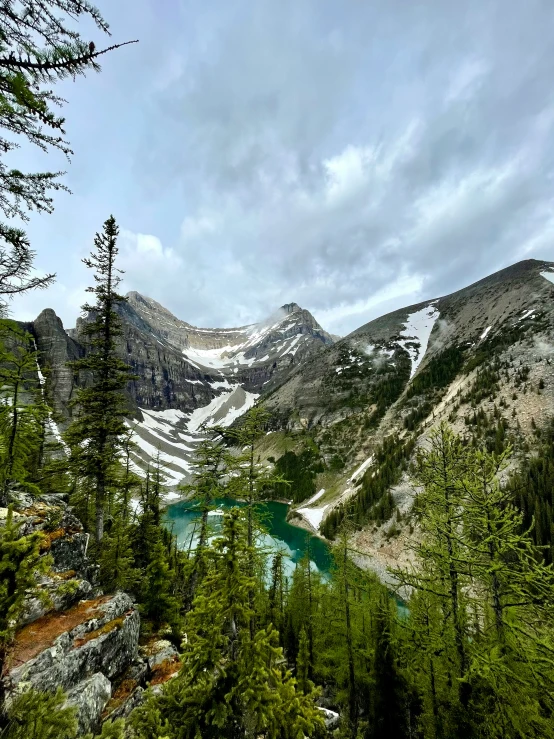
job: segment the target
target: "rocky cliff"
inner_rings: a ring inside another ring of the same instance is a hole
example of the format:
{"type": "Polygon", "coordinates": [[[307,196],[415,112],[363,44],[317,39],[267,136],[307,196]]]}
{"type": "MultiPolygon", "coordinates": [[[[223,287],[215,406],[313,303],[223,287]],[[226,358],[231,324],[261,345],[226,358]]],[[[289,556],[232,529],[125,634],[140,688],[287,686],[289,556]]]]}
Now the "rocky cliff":
{"type": "MultiPolygon", "coordinates": [[[[103,720],[126,715],[140,702],[144,689],[149,685],[160,685],[176,673],[180,665],[177,651],[168,641],[154,641],[139,647],[140,616],[132,598],[127,593],[103,594],[95,584],[95,568],[86,557],[88,537],[63,501],[52,496],[32,500],[23,494],[16,505],[14,517],[23,535],[39,531],[43,533],[42,557],[49,557],[48,573],[39,578],[35,591],[26,598],[25,610],[1,676],[7,691],[9,705],[16,694],[31,688],[43,692],[54,692],[60,687],[66,692],[68,705],[76,707],[80,734],[98,730],[103,720]]],[[[0,528],[6,520],[7,509],[0,508],[0,528]]]]}
{"type": "MultiPolygon", "coordinates": [[[[320,327],[311,314],[294,303],[284,305],[274,314],[260,323],[236,328],[197,328],[177,318],[155,301],[132,291],[119,309],[124,333],[118,343],[119,354],[138,378],[127,387],[130,424],[134,426],[137,446],[132,458],[140,470],[159,454],[168,485],[177,484],[188,472],[195,445],[202,436],[198,429],[202,423],[229,424],[252,405],[261,394],[285,381],[298,366],[334,343],[332,337],[320,327]]],[[[77,388],[88,380],[85,376],[76,376],[66,363],[81,356],[88,350],[82,334],[83,318],[78,320],[76,328],[65,331],[60,320],[52,310],[46,309],[30,326],[41,354],[40,362],[47,379],[47,394],[62,427],[68,424],[72,411],[70,402],[77,388]]]]}

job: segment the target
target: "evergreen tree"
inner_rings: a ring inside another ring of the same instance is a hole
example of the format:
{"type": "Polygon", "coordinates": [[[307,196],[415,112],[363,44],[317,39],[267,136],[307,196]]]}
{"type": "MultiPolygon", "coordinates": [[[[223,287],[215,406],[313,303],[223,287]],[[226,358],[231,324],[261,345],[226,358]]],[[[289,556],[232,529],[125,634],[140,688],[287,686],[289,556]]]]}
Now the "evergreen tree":
{"type": "Polygon", "coordinates": [[[37,377],[37,352],[31,349],[31,336],[23,331],[12,321],[2,321],[1,326],[0,340],[5,339],[0,346],[0,505],[7,505],[9,486],[14,483],[24,484],[34,492],[38,492],[38,488],[30,483],[29,477],[37,473],[48,410],[43,401],[37,377]]]}
{"type": "Polygon", "coordinates": [[[227,429],[217,429],[224,438],[231,440],[241,449],[241,453],[232,459],[227,458],[227,467],[229,474],[227,489],[228,495],[233,498],[246,501],[247,543],[247,570],[252,582],[252,589],[250,593],[250,635],[252,639],[256,630],[256,610],[254,606],[255,588],[254,574],[263,572],[265,563],[261,563],[258,555],[263,554],[256,545],[256,534],[262,527],[257,515],[256,504],[266,496],[274,488],[276,483],[286,483],[279,475],[270,474],[256,461],[255,454],[256,443],[266,428],[270,418],[269,412],[264,408],[255,406],[246,415],[238,427],[227,429]]]}
{"type": "Polygon", "coordinates": [[[125,590],[133,590],[141,575],[134,565],[135,561],[129,527],[122,507],[120,512],[116,511],[110,531],[104,537],[99,557],[99,576],[102,584],[108,591],[125,590]]]}
{"type": "Polygon", "coordinates": [[[160,697],[151,696],[146,705],[136,711],[132,724],[139,737],[146,739],[152,714],[162,716],[168,722],[167,735],[170,739],[202,737],[208,739],[224,735],[230,739],[247,736],[286,739],[314,735],[324,724],[313,704],[314,694],[305,695],[296,690],[295,682],[289,672],[283,668],[282,652],[278,645],[278,634],[271,626],[260,630],[251,638],[250,594],[253,587],[252,577],[248,573],[248,522],[241,519],[241,512],[235,507],[225,517],[222,537],[216,540],[212,551],[213,563],[201,583],[191,611],[186,615],[183,666],[178,676],[169,683],[160,697]]]}
{"type": "Polygon", "coordinates": [[[172,593],[172,579],[167,558],[167,552],[162,541],[158,540],[154,545],[150,557],[150,561],[145,574],[141,600],[141,609],[145,617],[151,621],[156,631],[164,624],[168,624],[177,632],[180,626],[179,603],[172,593]]]}
{"type": "Polygon", "coordinates": [[[296,675],[298,690],[306,694],[310,694],[313,690],[314,684],[309,678],[311,663],[309,649],[309,643],[306,629],[303,627],[300,632],[298,653],[296,661],[296,675]]]}
{"type": "MultiPolygon", "coordinates": [[[[15,521],[12,507],[9,507],[4,527],[0,531],[0,675],[2,674],[6,656],[22,612],[26,595],[34,590],[36,583],[36,576],[47,571],[50,563],[49,558],[40,556],[40,544],[43,538],[41,532],[21,537],[19,524],[15,521]]],[[[5,687],[4,682],[0,680],[0,728],[4,725],[5,717],[3,713],[5,687]]]]}
{"type": "Polygon", "coordinates": [[[65,695],[60,687],[55,693],[39,692],[33,690],[27,691],[17,696],[11,705],[8,714],[8,720],[5,728],[1,735],[3,739],[77,739],[77,723],[74,707],[64,707],[65,695]]]}
{"type": "Polygon", "coordinates": [[[210,533],[209,520],[209,513],[215,509],[215,502],[218,497],[223,497],[227,494],[224,479],[230,464],[232,465],[231,457],[219,438],[217,432],[212,431],[209,437],[203,440],[197,447],[192,467],[192,482],[180,488],[190,502],[197,505],[200,512],[200,518],[189,583],[187,589],[186,606],[188,610],[194,599],[199,581],[203,578],[206,570],[206,550],[210,533]]]}
{"type": "Polygon", "coordinates": [[[395,620],[391,610],[391,600],[388,593],[380,593],[375,602],[372,627],[373,631],[372,640],[374,644],[370,717],[368,724],[368,739],[383,739],[408,737],[408,690],[398,662],[398,644],[394,632],[395,620]]]}
{"type": "Polygon", "coordinates": [[[530,535],[522,526],[523,516],[515,509],[511,489],[501,486],[498,475],[506,468],[510,449],[498,456],[485,450],[472,450],[470,475],[465,479],[464,525],[473,584],[470,592],[473,596],[473,609],[479,620],[479,638],[473,639],[471,676],[478,692],[472,707],[480,735],[489,737],[550,736],[554,726],[554,673],[551,666],[554,656],[552,607],[554,603],[554,572],[541,561],[530,535]]]}
{"type": "MultiPolygon", "coordinates": [[[[7,1],[0,6],[0,127],[8,133],[8,138],[0,137],[0,150],[5,154],[19,147],[17,139],[21,138],[45,151],[56,149],[68,156],[72,153],[64,137],[64,119],[54,114],[52,108],[65,102],[52,91],[51,84],[58,80],[92,70],[99,71],[98,57],[121,44],[97,51],[93,43],[86,41],[68,24],[88,16],[100,32],[109,33],[108,26],[97,10],[86,0],[19,0],[18,4],[7,1]]],[[[10,170],[3,160],[0,164],[0,209],[7,219],[28,220],[28,211],[53,212],[51,192],[66,188],[59,182],[60,173],[45,172],[26,174],[15,168],[10,170]]],[[[33,276],[33,251],[23,230],[1,223],[0,238],[4,243],[0,248],[0,310],[5,307],[5,299],[30,289],[49,286],[54,275],[33,276]]]]}
{"type": "Polygon", "coordinates": [[[133,379],[128,366],[116,355],[116,341],[122,331],[116,307],[125,302],[125,298],[116,292],[120,279],[115,263],[118,251],[117,246],[118,227],[112,215],[104,224],[104,232],[95,236],[95,250],[89,258],[83,260],[86,266],[94,270],[95,286],[87,289],[96,297],[95,305],[85,304],[82,309],[90,315],[80,333],[88,343],[86,356],[71,363],[72,368],[77,371],[88,371],[92,377],[91,384],[78,390],[74,403],[78,408],[78,416],[65,434],[70,448],[70,467],[93,493],[96,543],[100,543],[104,534],[104,518],[110,497],[114,497],[118,484],[118,462],[125,448],[127,429],[124,420],[127,410],[123,392],[128,382],[133,379]]]}
{"type": "Polygon", "coordinates": [[[469,664],[468,650],[469,644],[469,628],[467,612],[467,587],[469,583],[467,553],[462,540],[462,512],[464,481],[469,467],[467,451],[461,439],[453,434],[445,422],[430,434],[430,448],[418,452],[414,482],[422,489],[418,494],[415,506],[416,517],[422,533],[422,538],[414,547],[417,558],[417,568],[410,571],[395,571],[396,576],[404,586],[436,596],[441,605],[443,627],[441,637],[452,671],[447,679],[457,685],[458,716],[457,723],[460,736],[468,736],[466,723],[469,698],[467,676],[469,664]]]}

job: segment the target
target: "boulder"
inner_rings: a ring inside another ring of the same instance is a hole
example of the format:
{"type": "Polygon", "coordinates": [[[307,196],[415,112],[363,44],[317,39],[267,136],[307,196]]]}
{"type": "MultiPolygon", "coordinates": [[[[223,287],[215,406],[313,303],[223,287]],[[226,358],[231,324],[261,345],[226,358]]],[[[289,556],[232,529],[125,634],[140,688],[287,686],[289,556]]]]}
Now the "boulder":
{"type": "Polygon", "coordinates": [[[90,597],[93,589],[89,581],[84,579],[75,578],[73,573],[70,569],[66,576],[51,577],[47,576],[42,577],[39,586],[39,593],[27,597],[24,604],[24,610],[19,622],[21,626],[32,623],[52,611],[61,611],[66,610],[79,601],[90,597]]]}
{"type": "Polygon", "coordinates": [[[99,730],[100,726],[102,713],[111,696],[112,688],[110,681],[104,674],[98,672],[78,684],[67,693],[66,706],[73,706],[77,708],[79,735],[99,730]]]}
{"type": "Polygon", "coordinates": [[[109,679],[117,677],[137,658],[140,618],[137,610],[129,596],[121,592],[111,596],[106,596],[82,602],[62,613],[49,614],[20,630],[16,635],[14,646],[10,653],[7,672],[5,678],[7,690],[33,688],[37,690],[53,692],[59,687],[69,691],[82,681],[99,672],[109,679]]]}
{"type": "Polygon", "coordinates": [[[167,640],[158,640],[148,645],[145,651],[146,652],[148,667],[153,672],[157,666],[167,661],[177,661],[179,658],[179,654],[175,647],[167,640]]]}

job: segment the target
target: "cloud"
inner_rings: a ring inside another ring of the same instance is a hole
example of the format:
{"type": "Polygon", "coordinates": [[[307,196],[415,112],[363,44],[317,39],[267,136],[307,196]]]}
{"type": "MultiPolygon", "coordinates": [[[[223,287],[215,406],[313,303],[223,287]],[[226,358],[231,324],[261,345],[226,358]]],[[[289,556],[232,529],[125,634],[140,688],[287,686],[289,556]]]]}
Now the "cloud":
{"type": "MultiPolygon", "coordinates": [[[[326,329],[344,334],[384,312],[449,293],[521,258],[552,258],[554,174],[554,48],[551,43],[554,22],[548,2],[533,0],[506,9],[505,0],[468,0],[464,2],[377,0],[371,3],[337,3],[333,0],[271,0],[178,4],[157,0],[122,0],[108,14],[115,30],[141,39],[141,55],[113,58],[91,88],[88,80],[67,91],[76,139],[76,163],[69,172],[77,195],[54,216],[49,231],[37,227],[33,236],[43,267],[56,244],[55,268],[63,285],[86,284],[87,278],[74,255],[86,253],[92,235],[111,211],[121,224],[121,267],[126,270],[124,286],[150,295],[183,319],[195,324],[228,326],[260,320],[285,302],[296,302],[311,310],[326,329]]],[[[47,294],[57,309],[72,315],[60,292],[47,294]]]]}

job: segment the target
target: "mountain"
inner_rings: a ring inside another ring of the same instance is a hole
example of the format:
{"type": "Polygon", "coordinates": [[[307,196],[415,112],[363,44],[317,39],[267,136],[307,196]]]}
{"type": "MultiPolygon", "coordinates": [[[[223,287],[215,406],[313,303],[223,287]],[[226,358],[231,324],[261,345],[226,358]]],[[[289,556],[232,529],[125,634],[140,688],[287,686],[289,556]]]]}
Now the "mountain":
{"type": "MultiPolygon", "coordinates": [[[[236,328],[199,328],[179,319],[153,300],[132,291],[120,311],[124,330],[118,351],[139,378],[129,386],[130,417],[139,449],[133,459],[141,469],[159,454],[168,485],[175,486],[189,471],[196,444],[202,438],[201,423],[230,425],[259,399],[272,414],[271,429],[258,446],[261,459],[278,461],[286,451],[297,455],[299,469],[312,454],[314,500],[295,509],[298,523],[322,530],[330,536],[347,500],[358,500],[364,524],[377,525],[376,539],[380,550],[395,545],[386,534],[393,528],[391,513],[402,516],[409,511],[413,495],[402,472],[417,445],[424,444],[430,430],[444,418],[458,430],[467,430],[488,438],[498,432],[513,440],[517,451],[525,445],[545,419],[554,414],[554,263],[527,259],[458,291],[389,313],[370,322],[340,340],[325,332],[309,312],[292,303],[283,306],[264,322],[236,328]]],[[[81,338],[82,319],[67,333],[53,311],[45,310],[31,325],[48,379],[48,391],[63,426],[71,415],[70,401],[77,387],[88,379],[73,376],[64,363],[86,351],[81,338]]],[[[366,551],[375,544],[365,541],[366,551]]]]}
{"type": "MultiPolygon", "coordinates": [[[[134,427],[139,450],[134,460],[140,467],[156,458],[159,451],[168,484],[177,484],[188,471],[195,445],[201,437],[198,429],[202,423],[227,425],[252,406],[261,393],[285,381],[298,366],[333,343],[333,338],[323,330],[310,313],[294,303],[287,304],[260,323],[234,328],[198,328],[177,318],[157,302],[136,292],[130,292],[125,303],[118,307],[124,332],[118,344],[118,353],[130,366],[137,379],[129,385],[130,424],[134,427]]],[[[71,414],[70,402],[77,387],[87,381],[86,377],[75,377],[65,364],[87,351],[82,338],[82,327],[87,318],[78,319],[76,328],[65,331],[61,321],[51,309],[45,309],[30,327],[42,356],[43,367],[48,378],[47,389],[62,426],[69,421],[71,414]]]]}
{"type": "Polygon", "coordinates": [[[398,310],[365,324],[298,368],[281,386],[267,393],[262,401],[273,416],[273,434],[262,440],[261,456],[276,458],[285,451],[300,453],[315,448],[326,470],[314,476],[314,499],[296,510],[299,523],[320,529],[330,537],[346,511],[361,527],[354,544],[372,556],[375,570],[407,554],[406,540],[397,533],[407,530],[399,522],[409,516],[414,493],[404,471],[416,447],[425,443],[430,431],[442,420],[488,444],[511,442],[515,450],[514,465],[547,420],[554,415],[554,263],[527,259],[456,292],[398,310]]]}

